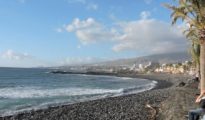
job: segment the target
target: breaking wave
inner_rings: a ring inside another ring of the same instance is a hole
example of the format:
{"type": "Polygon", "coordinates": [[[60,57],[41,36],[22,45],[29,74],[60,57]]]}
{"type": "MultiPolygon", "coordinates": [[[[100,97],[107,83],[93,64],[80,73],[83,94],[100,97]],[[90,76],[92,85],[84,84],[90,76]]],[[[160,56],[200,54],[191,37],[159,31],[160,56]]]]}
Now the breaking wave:
{"type": "Polygon", "coordinates": [[[112,95],[121,94],[127,94],[136,92],[140,92],[151,89],[156,85],[156,82],[154,81],[149,84],[147,84],[130,88],[120,89],[107,89],[89,88],[63,88],[49,89],[45,89],[37,87],[20,87],[2,88],[0,90],[0,98],[14,98],[12,99],[21,98],[37,98],[48,97],[67,96],[76,96],[87,95],[91,95],[110,94],[114,94],[112,95]]]}

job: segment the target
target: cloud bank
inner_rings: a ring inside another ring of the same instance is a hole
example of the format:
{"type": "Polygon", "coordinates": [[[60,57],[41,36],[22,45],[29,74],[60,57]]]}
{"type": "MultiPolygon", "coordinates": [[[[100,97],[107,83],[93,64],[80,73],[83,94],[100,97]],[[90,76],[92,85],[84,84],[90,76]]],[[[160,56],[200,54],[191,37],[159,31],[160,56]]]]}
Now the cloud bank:
{"type": "Polygon", "coordinates": [[[19,60],[28,59],[32,57],[30,56],[26,53],[17,53],[12,50],[8,50],[4,52],[1,54],[1,57],[4,59],[15,60],[19,60]]]}
{"type": "Polygon", "coordinates": [[[0,66],[3,67],[44,67],[48,66],[49,63],[41,60],[39,60],[32,56],[26,53],[22,53],[13,51],[13,50],[10,49],[0,53],[0,66]]]}
{"type": "Polygon", "coordinates": [[[93,63],[91,64],[96,63],[102,62],[110,60],[106,58],[102,58],[88,57],[69,57],[65,59],[59,64],[62,65],[77,65],[90,64],[93,63]]]}
{"type": "Polygon", "coordinates": [[[143,19],[137,21],[125,22],[120,24],[122,31],[123,31],[121,35],[119,36],[117,44],[113,47],[113,50],[117,52],[127,50],[135,50],[139,52],[151,54],[156,53],[163,53],[170,52],[183,51],[186,49],[187,45],[184,37],[182,34],[181,30],[176,28],[177,27],[172,27],[167,23],[160,21],[159,21],[152,19],[143,19]]]}
{"type": "Polygon", "coordinates": [[[103,41],[115,43],[111,49],[116,52],[134,50],[140,53],[152,54],[161,53],[174,52],[181,51],[185,51],[187,47],[187,42],[184,37],[182,33],[182,30],[175,26],[175,27],[171,26],[170,23],[168,23],[154,19],[148,19],[151,13],[147,11],[143,11],[140,15],[141,19],[134,21],[121,21],[116,23],[115,22],[113,27],[108,27],[104,24],[97,21],[93,18],[88,18],[84,20],[80,20],[79,18],[74,19],[71,23],[66,26],[67,33],[68,32],[73,32],[82,44],[90,44],[103,42],[103,41]]]}

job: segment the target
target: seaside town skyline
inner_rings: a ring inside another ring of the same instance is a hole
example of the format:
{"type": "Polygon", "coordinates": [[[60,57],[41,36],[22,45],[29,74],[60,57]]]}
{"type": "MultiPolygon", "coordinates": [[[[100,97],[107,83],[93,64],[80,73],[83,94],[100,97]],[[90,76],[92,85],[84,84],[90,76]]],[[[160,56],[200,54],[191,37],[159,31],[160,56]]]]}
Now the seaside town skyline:
{"type": "MultiPolygon", "coordinates": [[[[98,61],[104,61],[122,58],[128,58],[153,54],[171,52],[186,51],[187,42],[181,32],[181,27],[185,25],[181,23],[173,27],[170,24],[170,11],[162,6],[163,0],[153,0],[129,1],[121,0],[117,2],[113,0],[107,0],[103,1],[97,0],[27,0],[0,0],[0,19],[1,17],[0,28],[0,67],[26,67],[49,66],[86,63],[90,63],[98,61]]],[[[174,1],[168,0],[167,3],[171,3],[174,1]]]]}

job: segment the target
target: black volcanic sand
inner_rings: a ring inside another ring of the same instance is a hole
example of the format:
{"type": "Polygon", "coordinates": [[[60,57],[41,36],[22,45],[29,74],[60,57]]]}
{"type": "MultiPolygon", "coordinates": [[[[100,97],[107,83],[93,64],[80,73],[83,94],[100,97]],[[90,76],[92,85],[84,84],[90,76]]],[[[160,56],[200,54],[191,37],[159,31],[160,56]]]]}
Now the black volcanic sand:
{"type": "Polygon", "coordinates": [[[193,102],[194,100],[194,96],[198,90],[187,85],[190,78],[189,76],[178,75],[160,74],[140,75],[136,75],[122,75],[124,76],[144,78],[146,79],[155,80],[158,82],[157,86],[152,90],[143,92],[141,93],[123,96],[107,98],[103,99],[85,102],[68,105],[63,105],[55,107],[48,107],[50,108],[35,111],[31,111],[23,113],[17,115],[9,116],[0,119],[1,120],[127,120],[159,120],[180,120],[187,119],[183,116],[186,115],[188,110],[192,108],[196,107],[193,102]],[[176,87],[181,81],[187,83],[185,87],[176,87]],[[151,109],[146,106],[147,104],[151,105],[155,109],[151,109]]]}

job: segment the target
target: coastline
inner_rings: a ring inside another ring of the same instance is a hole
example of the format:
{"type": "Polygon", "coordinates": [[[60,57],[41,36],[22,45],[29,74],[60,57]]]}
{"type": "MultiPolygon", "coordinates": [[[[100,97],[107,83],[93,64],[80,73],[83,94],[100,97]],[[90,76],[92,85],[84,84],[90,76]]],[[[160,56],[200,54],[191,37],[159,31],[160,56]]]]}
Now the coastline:
{"type": "Polygon", "coordinates": [[[150,104],[150,105],[159,107],[161,103],[167,99],[170,95],[170,89],[175,88],[175,87],[178,83],[182,81],[186,81],[186,80],[191,77],[179,75],[157,74],[144,75],[126,74],[120,74],[115,76],[120,77],[130,77],[139,78],[157,81],[158,82],[156,86],[156,87],[151,90],[145,91],[140,93],[122,96],[106,98],[90,101],[84,102],[65,105],[60,105],[55,107],[51,107],[34,111],[30,111],[11,116],[8,116],[0,118],[2,120],[22,120],[20,119],[29,120],[34,120],[39,119],[44,120],[48,119],[49,120],[53,120],[60,119],[58,120],[75,119],[90,119],[88,120],[97,119],[111,119],[115,120],[122,119],[131,119],[148,120],[152,119],[152,111],[149,110],[151,109],[146,107],[146,104],[150,104]]]}

